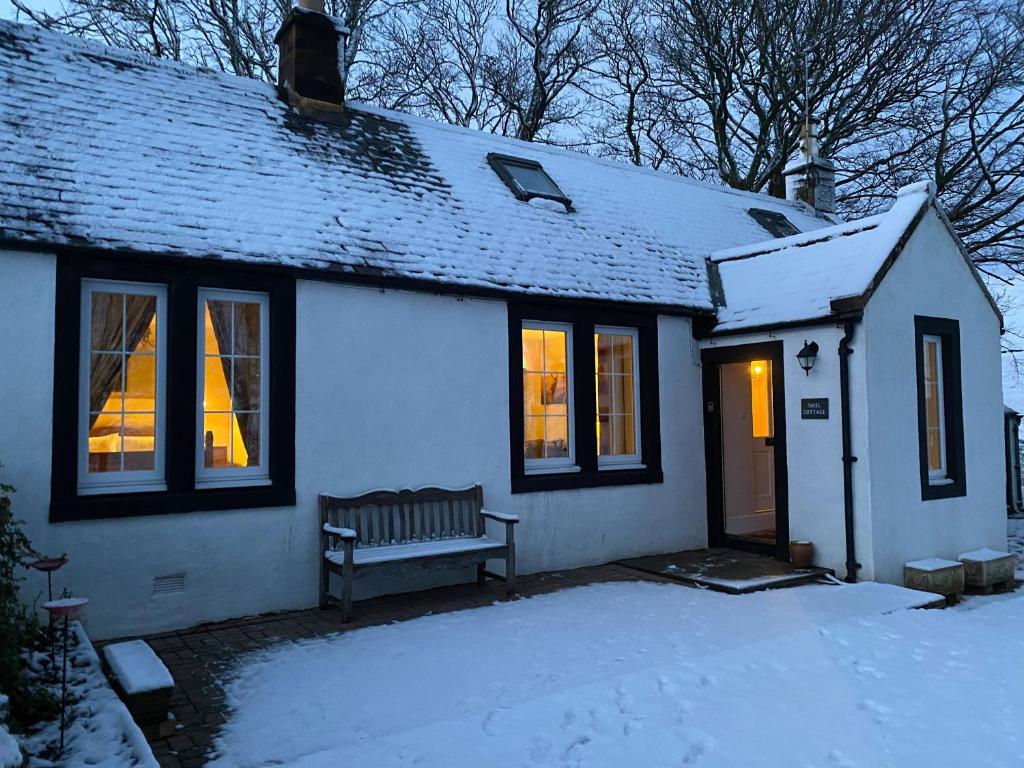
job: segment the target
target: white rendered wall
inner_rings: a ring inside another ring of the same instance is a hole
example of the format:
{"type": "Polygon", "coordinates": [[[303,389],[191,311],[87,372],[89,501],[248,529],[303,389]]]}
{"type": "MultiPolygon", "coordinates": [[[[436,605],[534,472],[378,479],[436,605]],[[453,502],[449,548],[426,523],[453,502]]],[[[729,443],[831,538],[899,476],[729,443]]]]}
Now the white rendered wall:
{"type": "Polygon", "coordinates": [[[901,582],[904,561],[933,556],[955,559],[957,553],[985,546],[1006,551],[1006,536],[1000,345],[998,320],[937,215],[929,211],[867,306],[863,324],[872,339],[879,339],[869,347],[868,389],[872,437],[871,474],[874,515],[873,535],[876,576],[881,581],[901,582]],[[963,398],[967,496],[922,502],[919,469],[917,395],[914,323],[915,314],[959,320],[963,398]]]}
{"type": "MultiPolygon", "coordinates": [[[[840,578],[846,576],[846,548],[838,344],[844,333],[841,326],[820,326],[714,338],[704,341],[705,347],[719,347],[782,340],[785,387],[787,460],[790,540],[810,540],[815,546],[815,564],[833,569],[840,578]],[[829,398],[830,413],[827,420],[801,419],[800,406],[802,398],[829,398]],[[820,347],[817,360],[809,376],[800,367],[795,357],[806,341],[816,341],[820,347]]],[[[862,460],[854,465],[855,538],[861,578],[871,578],[872,570],[870,547],[871,531],[868,463],[862,460]]],[[[851,418],[854,456],[864,457],[867,451],[866,410],[863,377],[865,338],[862,328],[857,327],[852,345],[855,351],[851,358],[851,418]]]]}
{"type": "MultiPolygon", "coordinates": [[[[688,319],[659,318],[662,457],[666,482],[659,484],[511,495],[509,473],[507,314],[503,303],[300,281],[297,288],[296,506],[49,524],[55,259],[44,255],[0,253],[0,323],[6,332],[0,334],[0,359],[6,361],[0,391],[0,481],[16,484],[15,505],[38,549],[50,554],[69,553],[70,561],[54,582],[90,599],[87,623],[96,637],[135,635],[213,620],[316,604],[319,562],[316,497],[321,490],[351,494],[377,487],[483,483],[487,506],[523,516],[517,535],[520,573],[606,562],[615,558],[704,546],[706,539],[700,381],[688,319]],[[185,593],[153,596],[153,578],[185,572],[185,593]]],[[[24,592],[31,600],[46,584],[34,573],[24,592]]],[[[403,581],[404,589],[431,584],[403,581]]]]}

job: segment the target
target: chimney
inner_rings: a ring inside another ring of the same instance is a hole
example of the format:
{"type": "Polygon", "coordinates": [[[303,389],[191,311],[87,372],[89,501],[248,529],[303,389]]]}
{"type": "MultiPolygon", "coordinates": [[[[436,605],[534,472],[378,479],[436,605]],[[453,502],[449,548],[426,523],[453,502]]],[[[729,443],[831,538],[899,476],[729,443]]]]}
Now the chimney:
{"type": "Polygon", "coordinates": [[[325,14],[324,0],[299,0],[299,5],[290,10],[274,40],[279,49],[278,84],[289,102],[301,106],[339,109],[344,103],[344,90],[339,70],[339,60],[348,32],[339,20],[325,14]]]}
{"type": "Polygon", "coordinates": [[[835,213],[835,172],[833,162],[820,156],[817,135],[818,119],[811,117],[801,126],[800,139],[801,144],[799,156],[788,163],[783,173],[785,178],[787,199],[803,201],[819,212],[830,214],[835,213]]]}

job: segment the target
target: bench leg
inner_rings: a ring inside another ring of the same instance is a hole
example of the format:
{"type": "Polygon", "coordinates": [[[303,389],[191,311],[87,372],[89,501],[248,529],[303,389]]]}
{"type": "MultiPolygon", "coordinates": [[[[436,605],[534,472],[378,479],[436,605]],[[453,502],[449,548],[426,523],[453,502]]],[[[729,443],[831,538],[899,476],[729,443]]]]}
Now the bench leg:
{"type": "Polygon", "coordinates": [[[352,613],[352,599],[354,576],[353,551],[353,543],[348,541],[344,543],[345,551],[345,560],[343,568],[342,622],[347,623],[351,621],[352,613]]]}
{"type": "Polygon", "coordinates": [[[326,609],[329,605],[329,588],[330,572],[327,567],[325,559],[321,557],[320,580],[319,606],[321,610],[326,609]]]}
{"type": "Polygon", "coordinates": [[[506,562],[505,591],[508,596],[515,594],[516,588],[515,584],[516,578],[514,528],[514,524],[506,524],[506,535],[507,551],[506,562]]]}
{"type": "Polygon", "coordinates": [[[477,565],[477,574],[476,576],[477,584],[482,587],[485,585],[486,577],[486,562],[482,562],[477,565]]]}
{"type": "Polygon", "coordinates": [[[352,564],[347,561],[342,569],[342,588],[343,592],[341,598],[341,624],[347,624],[352,621],[352,564]]]}

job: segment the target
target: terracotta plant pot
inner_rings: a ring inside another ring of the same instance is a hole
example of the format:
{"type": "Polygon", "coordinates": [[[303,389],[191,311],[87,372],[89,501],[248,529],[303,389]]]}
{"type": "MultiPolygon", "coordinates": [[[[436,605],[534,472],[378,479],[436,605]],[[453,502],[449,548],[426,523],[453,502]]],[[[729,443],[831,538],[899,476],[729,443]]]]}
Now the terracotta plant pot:
{"type": "Polygon", "coordinates": [[[807,569],[811,567],[813,562],[814,552],[813,544],[808,541],[791,541],[789,545],[789,551],[792,564],[798,569],[807,569]]]}

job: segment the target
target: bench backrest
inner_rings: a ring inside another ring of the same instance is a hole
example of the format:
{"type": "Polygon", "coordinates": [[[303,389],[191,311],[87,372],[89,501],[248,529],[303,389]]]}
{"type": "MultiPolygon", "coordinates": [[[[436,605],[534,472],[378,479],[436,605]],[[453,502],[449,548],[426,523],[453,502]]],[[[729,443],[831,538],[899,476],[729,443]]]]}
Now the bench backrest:
{"type": "Polygon", "coordinates": [[[450,489],[431,487],[414,490],[406,489],[396,491],[380,490],[349,498],[321,495],[319,499],[321,528],[325,522],[336,527],[353,529],[357,532],[356,547],[373,547],[433,540],[481,536],[485,532],[480,512],[483,506],[482,486],[473,486],[465,489],[450,489]]]}

